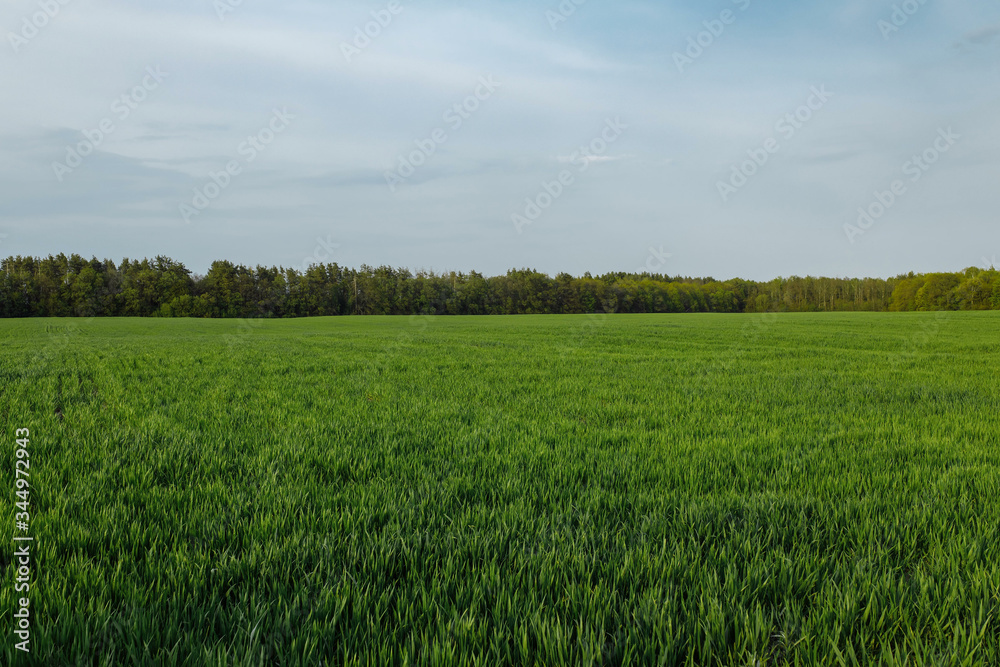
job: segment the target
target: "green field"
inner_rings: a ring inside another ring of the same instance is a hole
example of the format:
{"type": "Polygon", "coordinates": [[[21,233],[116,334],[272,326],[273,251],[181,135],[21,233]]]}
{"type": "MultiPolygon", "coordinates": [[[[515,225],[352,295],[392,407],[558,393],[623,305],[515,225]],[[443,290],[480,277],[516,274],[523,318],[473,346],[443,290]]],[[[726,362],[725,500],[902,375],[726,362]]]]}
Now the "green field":
{"type": "Polygon", "coordinates": [[[31,429],[32,651],[30,661],[13,649],[14,569],[9,548],[0,555],[1,664],[370,665],[649,665],[1000,665],[1000,313],[921,314],[549,316],[461,318],[351,318],[245,322],[216,320],[3,320],[0,326],[6,526],[13,536],[15,428],[31,429]]]}

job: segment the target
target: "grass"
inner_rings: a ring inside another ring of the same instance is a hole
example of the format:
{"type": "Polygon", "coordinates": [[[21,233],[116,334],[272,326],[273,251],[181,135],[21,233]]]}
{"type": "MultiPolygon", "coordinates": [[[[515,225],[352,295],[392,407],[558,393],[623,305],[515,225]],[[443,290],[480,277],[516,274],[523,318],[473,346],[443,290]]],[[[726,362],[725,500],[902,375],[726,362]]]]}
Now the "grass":
{"type": "MultiPolygon", "coordinates": [[[[635,664],[694,665],[1000,665],[1000,346],[998,313],[552,317],[356,318],[253,322],[190,320],[0,320],[0,423],[8,444],[0,461],[10,488],[6,525],[13,526],[14,428],[32,431],[33,652],[27,661],[4,629],[2,664],[368,665],[635,664]]],[[[0,554],[0,628],[13,625],[13,567],[9,549],[0,554]]]]}

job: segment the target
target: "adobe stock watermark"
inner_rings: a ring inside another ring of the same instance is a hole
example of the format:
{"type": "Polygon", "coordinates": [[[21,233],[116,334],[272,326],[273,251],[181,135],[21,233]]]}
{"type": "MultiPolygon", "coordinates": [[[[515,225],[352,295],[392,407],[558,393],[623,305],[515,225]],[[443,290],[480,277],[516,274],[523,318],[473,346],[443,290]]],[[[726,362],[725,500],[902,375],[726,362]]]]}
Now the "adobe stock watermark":
{"type": "Polygon", "coordinates": [[[304,258],[297,270],[300,274],[305,275],[311,266],[325,264],[331,261],[335,252],[341,248],[340,244],[334,243],[330,234],[328,234],[325,239],[318,236],[316,240],[317,244],[312,255],[304,258]]]}
{"type": "Polygon", "coordinates": [[[646,273],[653,275],[657,274],[666,266],[667,262],[673,255],[664,251],[662,244],[658,249],[649,246],[649,255],[644,265],[637,267],[636,274],[640,275],[646,273]]]}
{"type": "Polygon", "coordinates": [[[390,0],[383,9],[373,11],[370,13],[372,20],[355,28],[353,40],[349,42],[342,42],[339,47],[348,64],[352,63],[353,59],[361,54],[393,23],[394,19],[402,13],[404,8],[398,0],[390,0]]]}
{"type": "Polygon", "coordinates": [[[63,7],[69,5],[72,0],[38,0],[37,5],[39,10],[28,16],[23,17],[19,32],[8,32],[8,40],[15,54],[19,53],[21,49],[28,45],[51,21],[59,15],[63,7]]]}
{"type": "MultiPolygon", "coordinates": [[[[375,399],[375,391],[378,380],[381,374],[378,370],[385,368],[392,360],[413,349],[435,320],[434,316],[425,314],[407,316],[407,329],[398,329],[395,337],[382,344],[378,344],[374,353],[366,356],[363,364],[364,372],[362,381],[369,393],[368,400],[375,399]]],[[[388,383],[393,387],[399,387],[399,383],[388,383]]],[[[402,322],[399,317],[395,322],[402,322]]]]}
{"type": "Polygon", "coordinates": [[[562,0],[555,10],[550,9],[545,12],[545,16],[552,31],[558,30],[559,26],[569,20],[576,12],[578,8],[586,4],[588,0],[562,0]]]}
{"type": "MultiPolygon", "coordinates": [[[[686,69],[695,63],[725,32],[727,28],[735,23],[739,15],[733,9],[726,9],[719,14],[718,18],[703,21],[704,30],[688,37],[686,49],[682,52],[678,51],[673,53],[673,59],[679,73],[683,74],[686,69]]],[[[752,0],[731,0],[740,12],[745,12],[751,5],[752,0]]]]}
{"type": "MultiPolygon", "coordinates": [[[[854,245],[858,236],[862,236],[868,231],[910,190],[905,180],[899,179],[892,181],[886,191],[875,191],[873,200],[867,207],[859,207],[856,224],[845,223],[843,228],[849,242],[854,245]]],[[[914,155],[901,166],[902,176],[907,176],[910,183],[916,183],[962,138],[949,127],[947,129],[939,128],[938,135],[929,147],[922,152],[914,155]]]]}
{"type": "MultiPolygon", "coordinates": [[[[778,137],[772,136],[764,141],[761,146],[746,150],[748,158],[740,163],[732,165],[729,180],[718,180],[716,186],[723,203],[728,203],[729,199],[740,190],[770,161],[771,157],[781,150],[782,144],[778,137]]],[[[827,90],[825,85],[812,86],[810,95],[805,102],[793,112],[785,114],[773,126],[776,133],[785,141],[790,140],[834,97],[834,93],[827,90]]]]}
{"type": "Polygon", "coordinates": [[[454,104],[441,115],[449,130],[441,127],[435,129],[426,138],[413,141],[417,148],[407,154],[398,156],[395,169],[383,173],[390,192],[395,193],[398,187],[406,183],[437,151],[439,147],[448,142],[451,136],[449,132],[457,132],[481,108],[482,104],[491,98],[502,85],[490,74],[479,78],[478,84],[473,93],[460,102],[454,104]]]}
{"type": "Polygon", "coordinates": [[[703,367],[706,375],[725,374],[732,373],[736,364],[755,348],[763,344],[761,340],[778,322],[779,316],[772,312],[765,312],[754,315],[752,319],[744,320],[740,330],[740,337],[733,340],[732,346],[726,352],[715,357],[712,362],[703,367]]]}
{"type": "Polygon", "coordinates": [[[62,351],[74,340],[85,331],[87,326],[93,323],[96,318],[92,316],[82,320],[82,327],[79,318],[68,320],[66,325],[61,327],[54,327],[49,333],[47,338],[38,342],[34,347],[32,357],[26,366],[24,377],[30,379],[35,379],[43,377],[49,373],[50,365],[54,365],[62,351]]]}
{"type": "MultiPolygon", "coordinates": [[[[519,235],[523,233],[524,227],[534,224],[564,193],[566,189],[576,183],[576,177],[570,169],[564,169],[551,181],[542,181],[540,191],[533,197],[525,198],[525,206],[522,212],[512,214],[511,219],[515,229],[519,235]]],[[[606,120],[604,128],[599,135],[586,145],[580,147],[568,157],[561,159],[575,166],[580,174],[586,172],[593,163],[611,159],[606,154],[612,145],[619,140],[621,136],[629,126],[621,121],[620,117],[606,120]]]]}
{"type": "Polygon", "coordinates": [[[877,25],[884,39],[888,40],[890,36],[899,31],[919,12],[921,8],[927,4],[928,0],[904,0],[902,3],[893,5],[893,10],[888,19],[883,18],[878,21],[877,25]]]}
{"type": "Polygon", "coordinates": [[[286,131],[290,124],[296,117],[284,108],[280,110],[275,108],[268,123],[256,133],[249,136],[237,146],[237,153],[243,160],[231,160],[218,172],[209,172],[209,179],[203,186],[194,188],[194,193],[190,203],[180,203],[179,208],[180,214],[185,223],[190,224],[193,217],[198,216],[210,206],[232,183],[234,178],[242,174],[245,167],[250,165],[267,149],[277,136],[286,131]]]}
{"type": "Polygon", "coordinates": [[[52,162],[52,168],[58,182],[62,183],[64,179],[83,163],[85,158],[93,153],[118,129],[114,121],[125,122],[139,106],[149,98],[150,93],[156,90],[169,75],[158,66],[150,66],[145,69],[146,74],[140,83],[116,99],[110,106],[111,116],[106,117],[100,121],[95,129],[82,131],[84,139],[76,144],[66,146],[64,162],[52,162]]]}
{"type": "Polygon", "coordinates": [[[944,310],[939,310],[934,312],[933,322],[923,317],[919,320],[919,331],[915,332],[906,339],[903,351],[891,358],[891,365],[895,368],[905,365],[912,365],[931,344],[941,333],[942,327],[951,320],[951,312],[944,310]]]}
{"type": "Polygon", "coordinates": [[[239,7],[243,5],[244,0],[214,0],[213,4],[217,17],[220,22],[224,22],[227,15],[235,12],[239,7]]]}
{"type": "Polygon", "coordinates": [[[240,348],[245,344],[251,341],[250,336],[263,330],[269,317],[270,313],[266,315],[246,318],[240,318],[236,320],[236,333],[227,333],[222,336],[222,341],[226,344],[228,352],[232,354],[236,349],[240,348]]]}
{"type": "Polygon", "coordinates": [[[566,338],[562,340],[559,346],[559,359],[564,362],[569,356],[573,355],[582,349],[586,342],[606,325],[609,319],[609,314],[613,314],[613,310],[603,305],[604,311],[586,314],[586,320],[572,328],[566,338]]]}

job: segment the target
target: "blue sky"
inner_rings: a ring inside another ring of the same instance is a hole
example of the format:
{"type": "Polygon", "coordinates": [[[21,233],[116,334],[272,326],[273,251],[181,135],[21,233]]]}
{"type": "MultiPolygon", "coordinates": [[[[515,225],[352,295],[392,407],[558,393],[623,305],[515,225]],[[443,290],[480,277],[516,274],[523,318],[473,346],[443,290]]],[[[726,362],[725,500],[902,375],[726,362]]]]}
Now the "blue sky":
{"type": "Polygon", "coordinates": [[[991,261],[1000,254],[997,183],[1000,172],[1000,6],[984,0],[909,0],[905,13],[897,1],[806,3],[721,0],[717,2],[571,2],[504,2],[284,2],[185,0],[172,3],[54,0],[15,1],[0,8],[0,91],[0,255],[72,252],[111,258],[169,255],[202,273],[213,259],[300,267],[312,260],[500,273],[515,267],[579,274],[653,267],[670,274],[767,279],[781,275],[885,276],[914,271],[955,270],[991,261]],[[353,44],[366,25],[374,37],[353,44]],[[859,209],[880,214],[861,220],[859,209]]]}

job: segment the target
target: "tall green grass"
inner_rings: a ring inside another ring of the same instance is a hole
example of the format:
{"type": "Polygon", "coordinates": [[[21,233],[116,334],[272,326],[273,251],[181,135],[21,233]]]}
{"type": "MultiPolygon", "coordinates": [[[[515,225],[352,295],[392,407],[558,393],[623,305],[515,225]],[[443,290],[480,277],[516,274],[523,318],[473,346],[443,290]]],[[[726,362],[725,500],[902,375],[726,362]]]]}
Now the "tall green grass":
{"type": "Polygon", "coordinates": [[[0,425],[9,445],[0,459],[9,497],[2,513],[13,535],[14,428],[32,430],[33,652],[26,661],[9,633],[15,601],[10,548],[0,553],[2,664],[367,665],[639,665],[1000,665],[1000,341],[995,313],[906,315],[675,316],[431,318],[355,318],[252,322],[185,320],[0,320],[0,425]]]}

